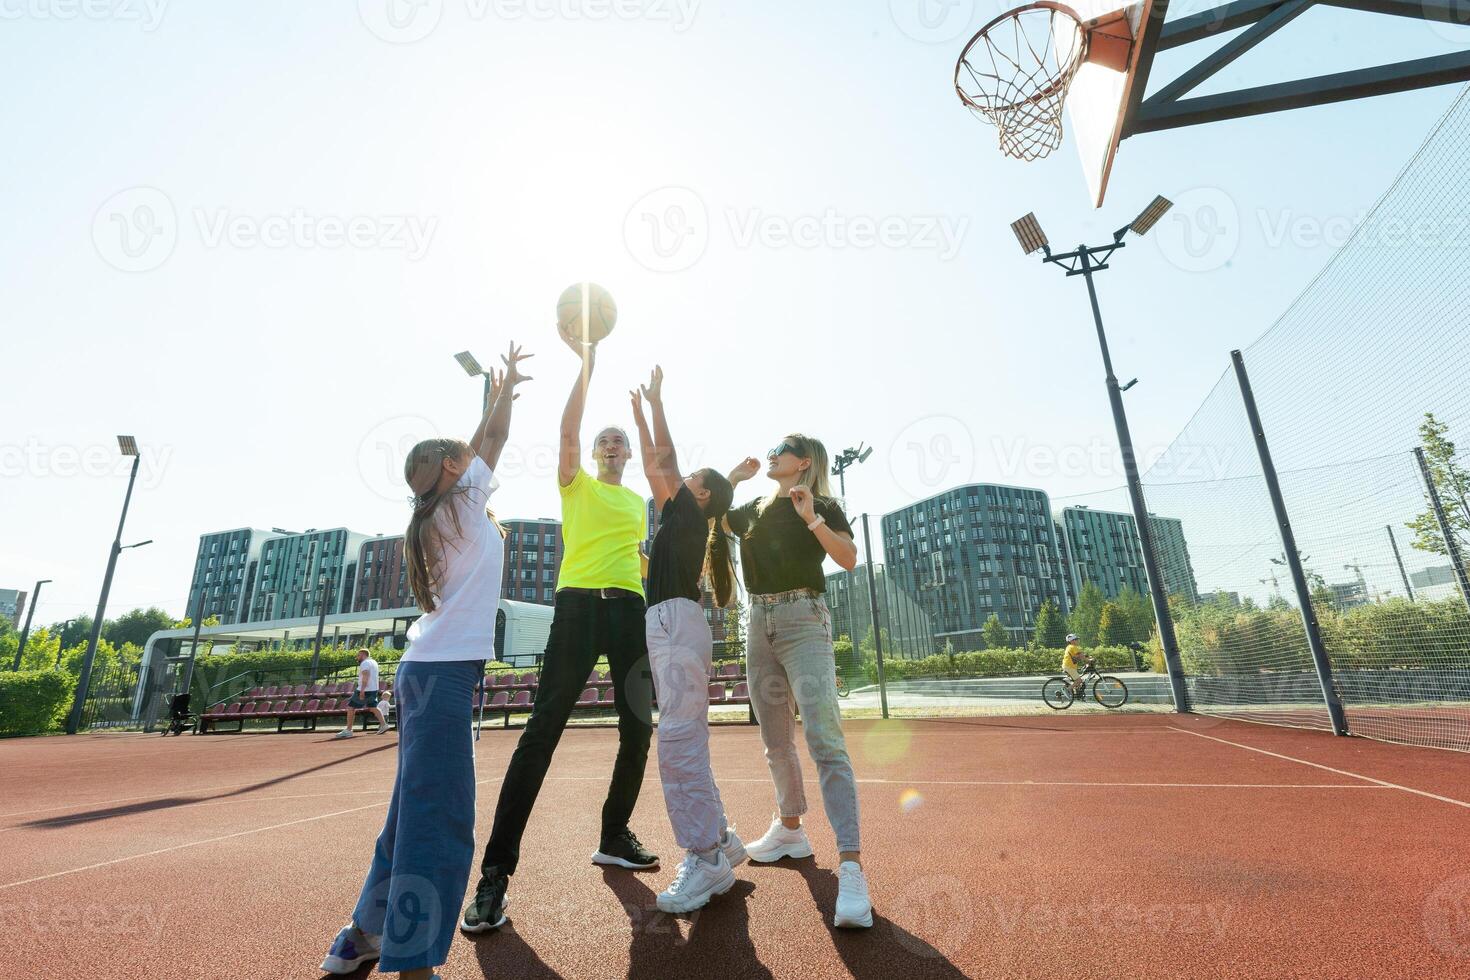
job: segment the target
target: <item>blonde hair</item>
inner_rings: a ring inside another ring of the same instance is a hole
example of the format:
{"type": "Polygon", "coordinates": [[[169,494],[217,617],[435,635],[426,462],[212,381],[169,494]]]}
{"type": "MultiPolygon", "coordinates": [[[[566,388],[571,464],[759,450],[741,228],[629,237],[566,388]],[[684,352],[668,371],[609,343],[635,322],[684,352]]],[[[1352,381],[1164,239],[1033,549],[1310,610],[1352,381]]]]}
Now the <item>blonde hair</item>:
{"type": "MultiPolygon", "coordinates": [[[[468,488],[455,485],[441,494],[436,489],[445,459],[457,459],[472,452],[470,446],[462,440],[447,438],[423,440],[412,448],[405,461],[405,479],[413,493],[413,510],[404,538],[404,551],[409,586],[419,607],[427,614],[436,608],[437,571],[442,561],[444,545],[453,543],[443,539],[436,520],[439,509],[451,496],[468,492],[468,488]]],[[[452,506],[449,510],[456,539],[464,533],[456,511],[452,506]]],[[[487,507],[485,513],[503,540],[506,531],[487,507]]]]}
{"type": "MultiPolygon", "coordinates": [[[[797,485],[808,487],[816,500],[827,500],[832,497],[829,473],[829,456],[821,440],[798,433],[790,433],[783,440],[799,458],[810,459],[810,466],[800,474],[797,485]]],[[[762,500],[758,510],[763,513],[780,495],[776,493],[772,493],[762,500]]]]}

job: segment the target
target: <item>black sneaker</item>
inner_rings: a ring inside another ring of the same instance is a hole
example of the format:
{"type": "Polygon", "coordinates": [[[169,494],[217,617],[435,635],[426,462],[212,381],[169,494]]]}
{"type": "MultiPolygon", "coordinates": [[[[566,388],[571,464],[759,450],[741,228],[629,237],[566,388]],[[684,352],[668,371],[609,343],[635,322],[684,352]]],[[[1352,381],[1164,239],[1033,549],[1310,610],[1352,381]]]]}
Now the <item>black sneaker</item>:
{"type": "Polygon", "coordinates": [[[495,930],[506,923],[505,909],[508,903],[507,895],[508,877],[494,868],[482,875],[476,889],[475,896],[464,912],[459,928],[468,933],[483,933],[495,930]]]}
{"type": "Polygon", "coordinates": [[[598,851],[592,857],[592,861],[597,864],[619,866],[624,868],[640,870],[657,867],[660,859],[645,848],[631,830],[625,830],[603,840],[598,851]]]}

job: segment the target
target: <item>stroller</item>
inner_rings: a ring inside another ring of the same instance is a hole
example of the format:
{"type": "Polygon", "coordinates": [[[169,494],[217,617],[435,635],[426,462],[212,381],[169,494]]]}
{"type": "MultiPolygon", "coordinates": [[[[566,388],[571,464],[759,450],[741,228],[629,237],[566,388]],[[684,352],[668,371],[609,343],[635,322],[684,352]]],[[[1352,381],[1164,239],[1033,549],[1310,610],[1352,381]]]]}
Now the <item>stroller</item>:
{"type": "Polygon", "coordinates": [[[168,725],[161,733],[164,737],[170,734],[179,735],[188,730],[193,730],[195,723],[195,719],[189,709],[191,694],[186,692],[174,695],[170,698],[168,725]]]}

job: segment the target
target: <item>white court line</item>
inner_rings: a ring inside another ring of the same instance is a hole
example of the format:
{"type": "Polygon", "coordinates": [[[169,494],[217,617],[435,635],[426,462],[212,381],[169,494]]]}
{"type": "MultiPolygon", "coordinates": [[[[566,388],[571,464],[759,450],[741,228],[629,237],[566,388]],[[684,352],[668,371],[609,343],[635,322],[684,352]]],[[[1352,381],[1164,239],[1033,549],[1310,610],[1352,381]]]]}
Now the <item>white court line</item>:
{"type": "Polygon", "coordinates": [[[171,793],[159,793],[97,801],[85,801],[25,810],[0,813],[0,819],[23,815],[75,808],[99,806],[141,800],[159,800],[172,798],[180,793],[196,794],[236,788],[277,780],[284,782],[293,779],[315,779],[325,777],[354,776],[381,776],[384,772],[377,770],[341,771],[302,774],[294,773],[283,776],[272,776],[238,783],[199,788],[182,788],[171,793]]]}
{"type": "MultiPolygon", "coordinates": [[[[895,780],[876,778],[859,778],[854,781],[859,784],[907,786],[926,785],[970,786],[1060,786],[1114,788],[1215,788],[1228,789],[1251,788],[1276,789],[1343,789],[1368,790],[1394,787],[1357,784],[1302,784],[1122,782],[1021,780],[931,780],[927,779],[895,780]]],[[[769,777],[716,777],[716,783],[770,783],[769,777]]],[[[607,781],[608,776],[548,776],[545,781],[607,781]]],[[[658,783],[657,777],[646,777],[645,782],[658,783]]]]}
{"type": "MultiPolygon", "coordinates": [[[[241,831],[212,838],[180,844],[79,867],[51,873],[19,881],[0,884],[0,890],[22,886],[76,873],[97,869],[137,859],[155,856],[199,845],[216,843],[235,838],[348,814],[380,806],[386,806],[389,801],[385,800],[335,812],[307,817],[272,825],[241,831]]],[[[500,781],[503,777],[499,776],[477,781],[476,785],[500,781]]]]}
{"type": "Polygon", "coordinates": [[[1339,769],[1232,741],[1180,728],[1177,731],[1280,759],[1294,762],[1336,774],[1363,780],[1383,788],[1389,788],[1470,809],[1470,802],[1463,801],[1390,782],[1346,770],[1339,769]]]}

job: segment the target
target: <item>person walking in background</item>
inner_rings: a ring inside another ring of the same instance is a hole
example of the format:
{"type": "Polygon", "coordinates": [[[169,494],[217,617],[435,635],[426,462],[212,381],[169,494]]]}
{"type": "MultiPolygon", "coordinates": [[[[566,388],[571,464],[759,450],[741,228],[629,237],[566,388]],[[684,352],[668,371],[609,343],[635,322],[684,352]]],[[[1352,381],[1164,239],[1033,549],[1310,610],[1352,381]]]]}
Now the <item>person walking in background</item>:
{"type": "Polygon", "coordinates": [[[661,368],[655,367],[648,385],[630,393],[643,461],[661,521],[652,545],[648,577],[647,644],[658,697],[658,758],[665,800],[677,843],[687,851],[671,884],[655,900],[662,912],[685,913],[705,906],[713,896],[726,893],[735,883],[733,867],[746,860],[745,848],[728,821],[712,772],[709,752],[708,689],[713,640],[701,603],[701,578],[708,580],[718,608],[730,604],[735,587],[729,541],[718,525],[730,507],[734,489],[725,475],[706,468],[682,478],[664,410],[661,368]],[[652,434],[641,405],[645,398],[652,410],[652,434]]]}
{"type": "Polygon", "coordinates": [[[527,379],[517,369],[525,356],[512,344],[503,376],[492,378],[491,404],[468,443],[453,439],[429,439],[412,448],[405,463],[405,478],[412,492],[412,513],[403,542],[410,586],[423,615],[410,627],[396,682],[400,735],[397,770],[386,818],[350,922],[338,934],[320,968],[332,974],[348,974],[376,958],[380,972],[400,972],[406,979],[427,980],[446,959],[474,856],[475,786],[472,702],[488,651],[493,648],[505,544],[487,510],[487,501],[497,485],[493,472],[508,438],[515,387],[527,379]]]}
{"type": "MultiPolygon", "coordinates": [[[[862,867],[856,783],[840,723],[830,616],[825,600],[824,560],[829,556],[848,572],[856,566],[857,553],[850,527],[829,487],[827,453],[820,440],[792,433],[767,454],[766,475],[777,483],[771,494],[729,511],[725,526],[739,536],[742,569],[751,602],[747,632],[747,668],[750,692],[776,794],[778,813],[764,836],[746,846],[750,859],[759,863],[810,856],[813,852],[800,818],[808,810],[799,759],[795,744],[795,712],[799,709],[807,746],[818,771],[824,808],[839,845],[838,894],[833,922],[837,927],[870,927],[873,921],[867,882],[862,867]]],[[[747,458],[728,478],[736,486],[760,470],[759,460],[747,458]]]]}
{"type": "Polygon", "coordinates": [[[624,469],[632,454],[624,430],[613,425],[599,430],[592,447],[596,477],[583,470],[580,429],[597,350],[564,332],[561,337],[579,357],[582,369],[573,385],[561,420],[558,480],[562,507],[564,550],[550,632],[531,713],[506,770],[474,897],[464,911],[460,927],[470,933],[488,932],[504,924],[509,878],[518,868],[521,839],[555,751],[578,698],[600,654],[606,654],[612,676],[618,720],[618,750],[601,816],[600,843],[591,860],[595,863],[633,869],[654,868],[660,859],[646,849],[628,826],[644,777],[652,730],[652,691],[647,679],[641,545],[647,532],[644,499],[623,484],[624,469]]]}
{"type": "Polygon", "coordinates": [[[333,737],[337,739],[346,739],[354,736],[354,713],[359,710],[370,710],[377,718],[379,723],[379,733],[387,729],[384,712],[379,708],[380,694],[380,670],[377,661],[371,657],[370,651],[364,648],[357,651],[358,672],[353,695],[347,703],[346,726],[333,737]]]}

